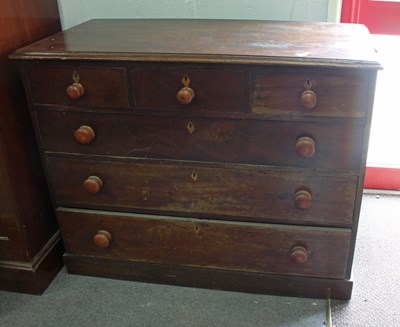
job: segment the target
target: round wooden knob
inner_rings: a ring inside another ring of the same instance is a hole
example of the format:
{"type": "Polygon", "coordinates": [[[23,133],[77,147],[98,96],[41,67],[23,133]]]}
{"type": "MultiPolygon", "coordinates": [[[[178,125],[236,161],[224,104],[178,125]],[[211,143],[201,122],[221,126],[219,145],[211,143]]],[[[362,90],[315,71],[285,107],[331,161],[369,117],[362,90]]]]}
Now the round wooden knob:
{"type": "Polygon", "coordinates": [[[67,87],[67,91],[66,92],[69,98],[74,99],[79,99],[84,93],[84,89],[83,85],[77,82],[75,82],[67,87]]]}
{"type": "Polygon", "coordinates": [[[74,133],[74,137],[77,142],[81,144],[90,144],[91,142],[95,137],[95,133],[93,129],[89,126],[85,125],[81,125],[74,133]]]}
{"type": "Polygon", "coordinates": [[[111,234],[107,231],[103,230],[100,230],[94,235],[93,240],[94,244],[99,247],[102,248],[107,248],[109,245],[112,239],[112,238],[111,234]]]}
{"type": "Polygon", "coordinates": [[[305,137],[300,137],[296,142],[296,152],[299,157],[306,158],[312,158],[315,153],[315,142],[312,138],[304,136],[305,137]]]}
{"type": "Polygon", "coordinates": [[[312,201],[312,196],[310,192],[306,190],[300,190],[295,193],[295,204],[296,208],[300,209],[305,210],[311,207],[312,201]]]}
{"type": "Polygon", "coordinates": [[[87,193],[96,194],[101,190],[103,183],[102,181],[99,177],[95,176],[89,176],[83,183],[83,187],[87,193]]]}
{"type": "Polygon", "coordinates": [[[178,102],[184,105],[190,104],[192,101],[195,95],[195,94],[192,88],[188,87],[184,87],[178,91],[176,97],[178,102]]]}
{"type": "Polygon", "coordinates": [[[304,264],[307,262],[308,258],[308,253],[307,249],[303,246],[294,246],[291,250],[290,257],[291,255],[291,260],[296,264],[304,264]]]}
{"type": "Polygon", "coordinates": [[[302,92],[300,98],[300,102],[303,107],[308,109],[312,109],[316,106],[317,102],[317,95],[314,91],[310,90],[306,90],[302,92]]]}

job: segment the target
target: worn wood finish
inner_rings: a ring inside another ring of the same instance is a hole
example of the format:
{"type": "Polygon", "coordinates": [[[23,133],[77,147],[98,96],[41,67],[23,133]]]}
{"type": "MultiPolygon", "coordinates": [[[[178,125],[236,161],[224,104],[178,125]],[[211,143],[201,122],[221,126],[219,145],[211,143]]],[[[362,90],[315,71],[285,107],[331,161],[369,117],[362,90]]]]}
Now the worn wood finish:
{"type": "Polygon", "coordinates": [[[34,66],[26,71],[30,82],[29,88],[32,95],[34,103],[38,103],[69,106],[76,107],[88,107],[127,108],[129,105],[129,100],[126,82],[126,73],[124,68],[102,67],[82,67],[78,65],[70,66],[48,66],[40,67],[34,66]],[[76,98],[72,98],[68,96],[67,91],[68,87],[74,83],[74,72],[78,76],[80,84],[84,86],[84,94],[76,98]]]}
{"type": "Polygon", "coordinates": [[[63,265],[62,257],[64,253],[64,246],[59,234],[57,233],[54,238],[50,240],[49,245],[45,252],[38,256],[36,256],[32,262],[5,261],[0,262],[0,286],[2,290],[15,292],[35,294],[39,295],[42,294],[59,271],[63,265]]]}
{"type": "Polygon", "coordinates": [[[62,265],[60,251],[56,250],[44,251],[50,239],[59,244],[61,242],[55,217],[51,204],[28,111],[20,75],[15,64],[8,59],[8,55],[18,48],[56,32],[60,30],[60,25],[56,0],[14,0],[0,2],[0,69],[1,73],[0,84],[0,218],[0,289],[33,293],[42,293],[62,265]]]}
{"type": "Polygon", "coordinates": [[[73,28],[15,52],[12,56],[20,62],[33,120],[67,248],[66,262],[70,272],[175,284],[301,296],[350,298],[352,284],[350,278],[361,197],[376,74],[380,66],[368,41],[368,32],[361,26],[320,23],[180,20],[95,20],[73,28]]]}
{"type": "Polygon", "coordinates": [[[211,62],[255,64],[273,64],[321,66],[338,66],[376,69],[380,67],[376,59],[376,54],[369,41],[367,29],[363,26],[312,22],[284,22],[262,21],[228,20],[120,20],[93,20],[53,36],[19,51],[14,57],[21,59],[61,59],[65,60],[88,59],[144,61],[179,62],[211,62]]]}
{"type": "Polygon", "coordinates": [[[363,136],[363,126],[359,124],[331,124],[282,122],[222,119],[209,119],[192,117],[180,118],[152,117],[130,115],[98,114],[58,111],[37,111],[36,114],[43,144],[44,150],[49,152],[91,154],[107,156],[142,157],[168,159],[276,165],[299,167],[311,167],[350,170],[358,170],[362,151],[359,146],[363,136]],[[312,157],[304,158],[297,153],[297,141],[306,134],[315,140],[315,152],[312,157]],[[95,136],[86,136],[91,139],[84,145],[77,141],[74,135],[82,126],[86,126],[82,132],[86,135],[87,126],[91,128],[95,136]]]}
{"type": "Polygon", "coordinates": [[[103,277],[136,280],[143,282],[159,283],[177,285],[243,292],[261,293],[288,296],[319,298],[325,298],[330,297],[335,299],[346,300],[350,299],[352,290],[353,282],[349,280],[333,279],[326,279],[310,277],[289,275],[276,275],[272,274],[237,271],[181,266],[165,265],[142,262],[110,259],[99,257],[66,254],[64,258],[69,273],[80,274],[103,277]]]}
{"type": "Polygon", "coordinates": [[[143,163],[127,162],[107,162],[96,160],[47,158],[49,179],[58,205],[86,207],[106,208],[132,211],[139,210],[169,213],[187,216],[226,216],[230,219],[251,220],[332,225],[350,225],[352,220],[357,179],[355,176],[333,176],[297,171],[277,171],[251,166],[230,168],[212,165],[212,167],[180,162],[176,163],[150,162],[143,163]],[[300,189],[309,189],[313,196],[312,206],[307,210],[299,210],[295,205],[295,194],[300,189]],[[100,177],[103,183],[101,191],[92,194],[85,189],[82,184],[90,176],[100,177]]]}
{"type": "Polygon", "coordinates": [[[136,101],[135,106],[141,109],[182,110],[206,110],[210,111],[213,110],[235,112],[244,112],[248,111],[247,89],[249,73],[238,68],[222,66],[220,68],[207,66],[201,67],[194,69],[189,66],[163,66],[152,65],[148,66],[141,66],[132,70],[133,89],[136,101]],[[190,86],[193,90],[195,95],[192,101],[187,104],[183,104],[176,100],[176,95],[183,85],[182,80],[185,75],[190,79],[190,86]]]}
{"type": "Polygon", "coordinates": [[[367,73],[363,72],[355,72],[335,70],[328,71],[298,70],[285,70],[259,69],[254,72],[252,83],[254,88],[253,92],[252,111],[259,114],[263,114],[287,116],[332,117],[360,118],[365,117],[367,106],[369,78],[367,73]],[[316,93],[316,104],[310,108],[306,107],[301,104],[301,95],[306,89],[316,93]],[[304,84],[309,83],[309,86],[304,84]]]}
{"type": "Polygon", "coordinates": [[[145,262],[245,271],[300,275],[330,278],[344,278],[347,257],[346,253],[350,242],[351,231],[347,229],[296,227],[291,226],[233,222],[215,222],[208,220],[122,214],[112,214],[100,212],[59,209],[58,215],[67,250],[70,254],[77,254],[145,262]],[[299,245],[304,246],[310,259],[305,263],[294,263],[291,258],[291,249],[299,245]],[[106,247],[99,247],[91,240],[98,230],[106,230],[113,238],[106,247]]]}

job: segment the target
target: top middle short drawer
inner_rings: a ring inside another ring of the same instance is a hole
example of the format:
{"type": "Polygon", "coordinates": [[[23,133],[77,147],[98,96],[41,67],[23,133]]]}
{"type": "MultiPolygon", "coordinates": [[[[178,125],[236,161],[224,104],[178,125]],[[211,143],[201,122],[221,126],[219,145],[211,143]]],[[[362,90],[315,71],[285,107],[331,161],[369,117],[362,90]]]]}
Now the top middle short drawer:
{"type": "Polygon", "coordinates": [[[70,108],[98,108],[105,109],[109,108],[116,109],[125,109],[129,108],[129,100],[126,71],[124,67],[96,66],[89,65],[83,66],[71,64],[65,65],[52,65],[39,65],[31,66],[26,68],[26,75],[28,82],[30,94],[33,104],[66,106],[70,108]]]}

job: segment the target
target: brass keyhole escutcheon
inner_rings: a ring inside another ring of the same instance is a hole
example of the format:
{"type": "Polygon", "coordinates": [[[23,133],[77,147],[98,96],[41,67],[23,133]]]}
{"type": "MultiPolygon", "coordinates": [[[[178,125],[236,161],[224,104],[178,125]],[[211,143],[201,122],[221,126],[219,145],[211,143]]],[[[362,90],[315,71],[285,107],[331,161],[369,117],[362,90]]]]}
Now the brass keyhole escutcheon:
{"type": "Polygon", "coordinates": [[[185,87],[189,87],[190,81],[190,80],[187,74],[185,74],[182,79],[182,83],[184,86],[185,87]]]}
{"type": "Polygon", "coordinates": [[[198,177],[197,173],[194,171],[191,173],[191,177],[193,181],[196,181],[198,177]]]}
{"type": "Polygon", "coordinates": [[[187,125],[187,129],[191,135],[195,130],[194,124],[190,121],[190,123],[189,121],[187,125]]]}
{"type": "Polygon", "coordinates": [[[190,87],[189,88],[190,83],[190,79],[189,79],[188,75],[185,74],[182,79],[182,81],[183,87],[177,92],[176,97],[178,102],[183,105],[187,105],[191,103],[195,95],[195,94],[194,90],[190,87]]]}
{"type": "Polygon", "coordinates": [[[80,79],[80,78],[77,72],[75,70],[72,77],[72,78],[74,82],[75,83],[79,83],[80,79]]]}
{"type": "Polygon", "coordinates": [[[308,78],[304,84],[304,88],[307,90],[311,90],[312,86],[312,83],[310,79],[308,78]]]}

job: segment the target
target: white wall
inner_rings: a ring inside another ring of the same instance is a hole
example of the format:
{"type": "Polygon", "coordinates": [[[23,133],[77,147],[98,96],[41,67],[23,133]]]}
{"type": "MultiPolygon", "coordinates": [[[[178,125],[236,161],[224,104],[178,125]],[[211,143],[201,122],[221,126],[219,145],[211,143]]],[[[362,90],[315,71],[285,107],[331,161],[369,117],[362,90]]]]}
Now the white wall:
{"type": "Polygon", "coordinates": [[[60,13],[62,24],[64,29],[68,28],[90,19],[97,18],[205,18],[238,19],[281,20],[314,21],[322,21],[333,20],[332,9],[340,0],[58,0],[60,13]]]}

